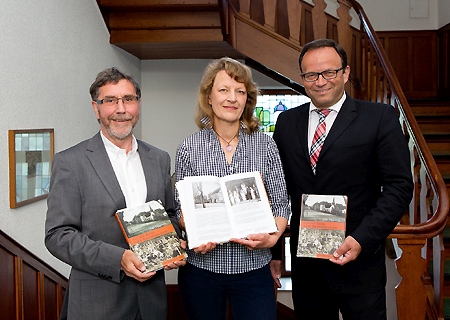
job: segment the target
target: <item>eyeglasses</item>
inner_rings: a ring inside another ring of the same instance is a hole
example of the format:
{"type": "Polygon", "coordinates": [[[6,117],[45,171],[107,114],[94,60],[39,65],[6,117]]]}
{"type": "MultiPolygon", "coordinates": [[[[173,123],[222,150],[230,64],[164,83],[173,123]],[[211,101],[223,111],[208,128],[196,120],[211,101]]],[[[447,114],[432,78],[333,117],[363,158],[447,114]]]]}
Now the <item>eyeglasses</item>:
{"type": "Polygon", "coordinates": [[[344,69],[342,66],[341,68],[333,70],[326,70],[318,73],[316,72],[310,72],[301,74],[305,81],[309,82],[313,82],[318,80],[320,74],[325,80],[331,80],[336,78],[339,71],[344,69]]]}
{"type": "Polygon", "coordinates": [[[102,104],[106,106],[112,106],[117,105],[120,99],[124,105],[132,105],[136,104],[140,97],[133,95],[125,95],[127,96],[119,97],[110,97],[94,101],[98,104],[102,104]]]}

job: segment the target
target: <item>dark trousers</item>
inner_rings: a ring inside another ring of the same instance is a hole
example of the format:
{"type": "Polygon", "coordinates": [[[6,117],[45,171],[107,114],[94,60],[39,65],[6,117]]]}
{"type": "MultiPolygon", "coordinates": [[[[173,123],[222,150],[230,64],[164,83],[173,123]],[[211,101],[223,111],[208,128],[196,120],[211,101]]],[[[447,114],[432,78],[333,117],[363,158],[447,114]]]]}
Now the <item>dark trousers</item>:
{"type": "Polygon", "coordinates": [[[240,274],[223,274],[215,273],[199,268],[187,263],[186,265],[178,269],[178,284],[183,302],[184,307],[190,319],[194,320],[222,320],[226,319],[227,307],[227,303],[229,303],[232,315],[234,320],[276,320],[276,305],[274,284],[268,265],[256,270],[240,274]]]}
{"type": "Polygon", "coordinates": [[[368,293],[354,294],[336,293],[330,289],[323,279],[315,279],[315,281],[302,280],[300,276],[299,280],[294,276],[292,280],[293,288],[292,295],[296,319],[307,320],[311,319],[318,320],[339,320],[339,310],[344,320],[387,320],[386,305],[386,296],[385,289],[368,293]]]}

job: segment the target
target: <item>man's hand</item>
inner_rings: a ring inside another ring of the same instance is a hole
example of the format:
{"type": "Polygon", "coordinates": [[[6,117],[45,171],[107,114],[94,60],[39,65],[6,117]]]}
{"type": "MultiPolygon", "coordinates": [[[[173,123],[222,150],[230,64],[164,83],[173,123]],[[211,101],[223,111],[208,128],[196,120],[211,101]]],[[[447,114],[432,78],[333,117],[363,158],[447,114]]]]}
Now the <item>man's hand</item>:
{"type": "Polygon", "coordinates": [[[359,255],[362,249],[360,245],[353,237],[349,236],[347,237],[346,237],[343,243],[333,254],[333,258],[329,259],[332,262],[339,265],[344,265],[349,262],[355,260],[359,255]]]}
{"type": "Polygon", "coordinates": [[[271,260],[270,263],[270,268],[272,277],[278,289],[282,287],[280,280],[281,276],[281,265],[282,261],[280,260],[271,260]]]}
{"type": "Polygon", "coordinates": [[[157,273],[155,272],[146,272],[145,273],[146,269],[143,263],[135,254],[135,253],[130,250],[125,250],[122,257],[121,263],[121,267],[127,276],[131,277],[141,282],[143,282],[149,279],[157,273]]]}

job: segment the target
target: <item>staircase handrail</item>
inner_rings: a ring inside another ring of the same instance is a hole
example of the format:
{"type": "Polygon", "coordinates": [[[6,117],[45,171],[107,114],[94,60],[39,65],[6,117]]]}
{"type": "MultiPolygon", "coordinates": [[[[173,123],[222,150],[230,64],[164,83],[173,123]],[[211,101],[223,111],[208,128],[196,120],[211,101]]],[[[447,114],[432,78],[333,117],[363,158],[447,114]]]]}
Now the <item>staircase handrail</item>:
{"type": "Polygon", "coordinates": [[[411,137],[419,148],[417,150],[424,166],[425,166],[429,176],[432,187],[435,191],[436,195],[439,199],[438,205],[431,218],[426,221],[410,225],[400,224],[392,232],[391,237],[396,238],[414,237],[421,236],[428,238],[438,235],[445,227],[449,210],[449,203],[448,194],[445,183],[439,171],[422,133],[413,114],[395,73],[385,51],[382,46],[378,37],[360,4],[355,0],[345,0],[350,3],[360,19],[361,26],[369,38],[374,49],[379,58],[389,82],[398,99],[398,108],[401,113],[407,120],[405,123],[409,132],[413,133],[411,137]]]}

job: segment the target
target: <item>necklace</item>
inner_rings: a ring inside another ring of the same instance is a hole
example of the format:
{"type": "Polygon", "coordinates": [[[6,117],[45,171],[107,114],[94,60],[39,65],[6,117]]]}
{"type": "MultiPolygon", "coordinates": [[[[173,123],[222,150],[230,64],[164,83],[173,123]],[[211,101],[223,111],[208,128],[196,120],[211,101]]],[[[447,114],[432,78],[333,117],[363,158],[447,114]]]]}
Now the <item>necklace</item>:
{"type": "Polygon", "coordinates": [[[214,131],[219,138],[220,138],[227,143],[227,146],[225,147],[226,151],[231,152],[233,150],[233,146],[230,143],[238,136],[239,132],[238,130],[236,134],[235,135],[232,139],[228,141],[221,136],[214,130],[214,131]]]}

